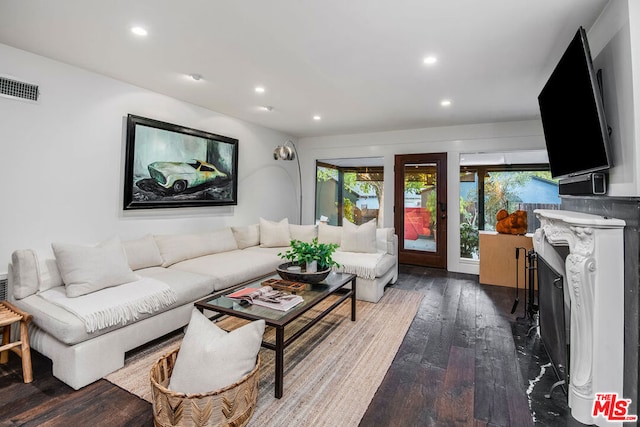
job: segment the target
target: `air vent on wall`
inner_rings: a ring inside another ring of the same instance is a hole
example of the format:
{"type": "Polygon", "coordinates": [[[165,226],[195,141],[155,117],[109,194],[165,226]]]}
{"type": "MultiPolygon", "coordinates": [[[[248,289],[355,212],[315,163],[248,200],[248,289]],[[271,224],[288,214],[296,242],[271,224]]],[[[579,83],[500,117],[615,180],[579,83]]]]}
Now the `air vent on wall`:
{"type": "Polygon", "coordinates": [[[0,96],[16,99],[32,101],[37,102],[39,95],[39,87],[36,85],[24,82],[8,77],[0,76],[0,96]]]}
{"type": "Polygon", "coordinates": [[[0,300],[7,300],[7,292],[7,279],[0,279],[0,300]]]}

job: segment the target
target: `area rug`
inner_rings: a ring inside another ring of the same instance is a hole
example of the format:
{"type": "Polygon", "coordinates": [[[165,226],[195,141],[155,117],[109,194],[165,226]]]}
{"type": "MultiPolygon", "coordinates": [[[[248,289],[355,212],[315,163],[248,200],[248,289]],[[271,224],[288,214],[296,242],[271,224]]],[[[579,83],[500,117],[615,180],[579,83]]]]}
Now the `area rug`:
{"type": "MultiPolygon", "coordinates": [[[[274,352],[266,349],[260,349],[261,365],[258,402],[250,426],[267,426],[298,425],[303,426],[324,425],[357,426],[385,375],[418,309],[423,295],[419,293],[389,288],[377,304],[357,300],[357,322],[350,322],[350,305],[347,301],[337,308],[285,350],[284,396],[280,399],[274,398],[274,352]]],[[[133,354],[127,358],[125,367],[105,377],[110,382],[150,402],[149,372],[152,364],[163,355],[178,347],[183,335],[177,335],[133,354]]],[[[233,329],[244,323],[240,320],[227,317],[217,322],[223,329],[233,329]]],[[[265,335],[266,339],[271,339],[275,332],[268,327],[265,335]]],[[[326,304],[319,304],[314,310],[321,310],[332,302],[327,300],[326,304]]],[[[286,336],[293,332],[300,326],[292,325],[286,336]]]]}

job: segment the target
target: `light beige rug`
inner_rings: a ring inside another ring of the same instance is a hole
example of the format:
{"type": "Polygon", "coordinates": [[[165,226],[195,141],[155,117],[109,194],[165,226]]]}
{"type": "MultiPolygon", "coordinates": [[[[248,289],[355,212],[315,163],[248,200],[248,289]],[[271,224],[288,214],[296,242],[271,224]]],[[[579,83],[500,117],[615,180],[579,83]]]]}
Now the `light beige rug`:
{"type": "MultiPolygon", "coordinates": [[[[357,426],[385,375],[418,309],[422,297],[420,293],[390,288],[378,304],[357,301],[357,322],[350,322],[350,303],[344,303],[328,315],[285,350],[284,396],[280,399],[274,399],[274,351],[261,349],[261,370],[257,408],[249,426],[278,426],[287,425],[310,426],[357,426]]],[[[152,364],[164,354],[179,346],[183,336],[179,335],[127,357],[125,367],[105,377],[108,381],[146,400],[151,401],[149,373],[152,364]]],[[[224,318],[217,324],[226,329],[233,329],[242,323],[238,319],[224,318]]],[[[274,332],[268,327],[266,338],[274,332]]],[[[323,305],[316,308],[322,310],[323,305]]]]}

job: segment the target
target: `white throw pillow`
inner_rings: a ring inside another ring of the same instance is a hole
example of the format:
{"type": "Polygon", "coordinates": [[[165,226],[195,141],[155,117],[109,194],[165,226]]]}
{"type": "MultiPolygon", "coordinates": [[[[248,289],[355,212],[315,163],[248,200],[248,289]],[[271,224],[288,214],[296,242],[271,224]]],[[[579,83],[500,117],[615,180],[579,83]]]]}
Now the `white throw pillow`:
{"type": "Polygon", "coordinates": [[[318,237],[318,229],[316,225],[303,225],[289,224],[291,239],[311,243],[314,238],[318,237]]]}
{"type": "Polygon", "coordinates": [[[343,218],[341,245],[340,250],[347,252],[374,253],[377,252],[376,235],[376,220],[375,218],[359,226],[352,223],[347,219],[343,218]]]}
{"type": "Polygon", "coordinates": [[[221,329],[195,308],[192,311],[191,318],[176,360],[168,388],[174,391],[187,394],[204,393],[217,390],[233,384],[254,369],[258,352],[260,348],[265,327],[265,320],[260,320],[252,322],[228,333],[221,329]]]}
{"type": "Polygon", "coordinates": [[[68,297],[75,297],[87,294],[105,288],[139,280],[129,266],[119,238],[113,238],[94,247],[90,247],[59,243],[53,243],[52,246],[60,273],[65,284],[65,292],[68,297]]]}
{"type": "Polygon", "coordinates": [[[248,247],[257,246],[260,244],[260,231],[259,224],[251,224],[253,225],[234,227],[233,225],[231,228],[239,249],[244,249],[248,247]]]}
{"type": "Polygon", "coordinates": [[[162,265],[163,260],[155,240],[152,235],[148,235],[135,240],[122,242],[129,264],[132,270],[136,270],[145,268],[158,266],[162,265]]]}
{"type": "Polygon", "coordinates": [[[327,244],[332,243],[336,244],[341,245],[342,235],[342,227],[329,225],[324,223],[320,223],[318,227],[318,242],[327,244]]]}
{"type": "Polygon", "coordinates": [[[260,247],[285,247],[290,245],[291,237],[289,227],[288,218],[285,218],[279,222],[275,222],[260,218],[260,247]]]}

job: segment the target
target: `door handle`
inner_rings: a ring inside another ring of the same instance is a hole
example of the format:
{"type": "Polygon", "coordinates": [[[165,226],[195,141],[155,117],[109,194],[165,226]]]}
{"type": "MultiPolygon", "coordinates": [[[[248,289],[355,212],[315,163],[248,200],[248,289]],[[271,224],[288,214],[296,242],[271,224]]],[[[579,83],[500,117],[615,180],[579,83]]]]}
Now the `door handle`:
{"type": "Polygon", "coordinates": [[[439,204],[441,212],[443,212],[441,216],[441,219],[446,219],[446,203],[442,202],[439,202],[439,204]]]}

